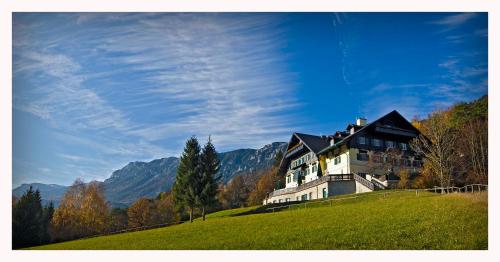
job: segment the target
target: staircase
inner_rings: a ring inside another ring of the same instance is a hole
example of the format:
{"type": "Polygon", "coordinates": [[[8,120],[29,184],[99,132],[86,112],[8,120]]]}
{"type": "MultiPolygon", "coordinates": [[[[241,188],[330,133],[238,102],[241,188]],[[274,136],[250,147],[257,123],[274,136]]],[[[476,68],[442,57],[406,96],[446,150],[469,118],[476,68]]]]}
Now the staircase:
{"type": "Polygon", "coordinates": [[[374,180],[370,181],[354,173],[353,176],[355,181],[359,182],[359,183],[373,191],[383,189],[385,189],[385,186],[382,184],[374,180]]]}
{"type": "Polygon", "coordinates": [[[372,180],[370,182],[374,184],[375,188],[382,189],[386,189],[386,186],[380,182],[376,179],[372,178],[372,180]]]}

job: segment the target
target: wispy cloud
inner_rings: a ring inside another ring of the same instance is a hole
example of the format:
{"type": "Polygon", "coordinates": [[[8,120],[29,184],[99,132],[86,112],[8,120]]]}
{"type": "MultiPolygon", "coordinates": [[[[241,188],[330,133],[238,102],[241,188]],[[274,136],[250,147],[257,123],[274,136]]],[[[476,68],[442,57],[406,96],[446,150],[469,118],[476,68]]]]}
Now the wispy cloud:
{"type": "MultiPolygon", "coordinates": [[[[294,124],[301,121],[286,112],[301,105],[293,96],[295,75],[285,68],[287,56],[279,51],[284,43],[272,17],[264,14],[240,16],[236,18],[218,14],[110,14],[87,13],[76,15],[71,14],[58,16],[60,20],[42,19],[34,23],[20,15],[14,18],[14,108],[37,116],[47,121],[63,135],[58,135],[63,142],[97,150],[111,156],[128,157],[132,160],[178,154],[185,139],[193,134],[203,139],[211,135],[219,148],[259,147],[273,141],[286,139],[294,124]]],[[[73,161],[82,156],[60,155],[67,160],[73,161]]]]}
{"type": "Polygon", "coordinates": [[[443,18],[432,21],[430,23],[434,24],[446,27],[440,32],[445,32],[456,28],[464,24],[477,16],[477,13],[459,13],[461,14],[450,15],[443,18]]]}

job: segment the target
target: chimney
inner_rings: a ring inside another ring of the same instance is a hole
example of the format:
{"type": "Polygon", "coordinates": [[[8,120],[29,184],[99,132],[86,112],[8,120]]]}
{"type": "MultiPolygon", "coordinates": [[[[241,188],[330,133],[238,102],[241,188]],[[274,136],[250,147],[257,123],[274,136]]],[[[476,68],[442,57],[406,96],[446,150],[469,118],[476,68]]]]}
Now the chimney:
{"type": "Polygon", "coordinates": [[[356,118],[356,125],[361,126],[365,126],[366,124],[367,119],[362,117],[358,117],[360,118],[356,118]]]}

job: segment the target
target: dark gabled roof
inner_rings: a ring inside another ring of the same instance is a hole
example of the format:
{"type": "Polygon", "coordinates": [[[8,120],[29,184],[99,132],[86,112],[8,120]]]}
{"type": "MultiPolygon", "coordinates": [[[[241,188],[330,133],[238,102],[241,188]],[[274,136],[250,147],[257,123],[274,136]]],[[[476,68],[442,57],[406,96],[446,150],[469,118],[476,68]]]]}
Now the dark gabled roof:
{"type": "Polygon", "coordinates": [[[307,148],[312,152],[316,154],[321,150],[329,145],[329,141],[330,137],[324,136],[318,136],[300,133],[293,133],[291,138],[288,144],[285,154],[280,163],[279,172],[282,172],[286,166],[291,161],[287,156],[288,149],[290,151],[290,145],[292,141],[297,140],[302,143],[307,148]]]}
{"type": "Polygon", "coordinates": [[[298,133],[294,133],[294,135],[300,139],[304,144],[307,147],[313,152],[316,154],[321,150],[328,146],[329,144],[329,138],[325,136],[318,136],[306,134],[298,133]]]}
{"type": "MultiPolygon", "coordinates": [[[[364,130],[378,122],[387,117],[394,114],[402,119],[413,129],[418,133],[421,133],[397,111],[395,110],[394,110],[389,113],[366,125],[358,129],[352,134],[350,134],[339,141],[337,143],[336,139],[334,145],[330,145],[323,149],[318,152],[318,154],[321,154],[333,148],[335,148],[343,144],[354,136],[356,135],[363,130],[364,130]]],[[[348,128],[351,126],[349,124],[348,128]]]]}

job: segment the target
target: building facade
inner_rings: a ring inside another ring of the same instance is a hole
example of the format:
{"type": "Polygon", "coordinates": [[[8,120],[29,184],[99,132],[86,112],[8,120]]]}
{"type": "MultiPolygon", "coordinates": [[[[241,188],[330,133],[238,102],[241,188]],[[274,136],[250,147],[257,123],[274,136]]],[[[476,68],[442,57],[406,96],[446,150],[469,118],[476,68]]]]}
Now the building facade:
{"type": "Polygon", "coordinates": [[[421,158],[414,153],[409,146],[409,142],[420,134],[418,130],[397,111],[393,111],[368,124],[366,119],[360,118],[356,119],[356,123],[347,125],[346,129],[329,136],[320,136],[298,133],[293,133],[279,168],[280,175],[285,177],[285,187],[271,192],[265,200],[263,204],[319,199],[336,195],[369,192],[394,187],[399,181],[399,175],[403,173],[408,174],[410,179],[418,175],[422,164],[421,158]]]}

